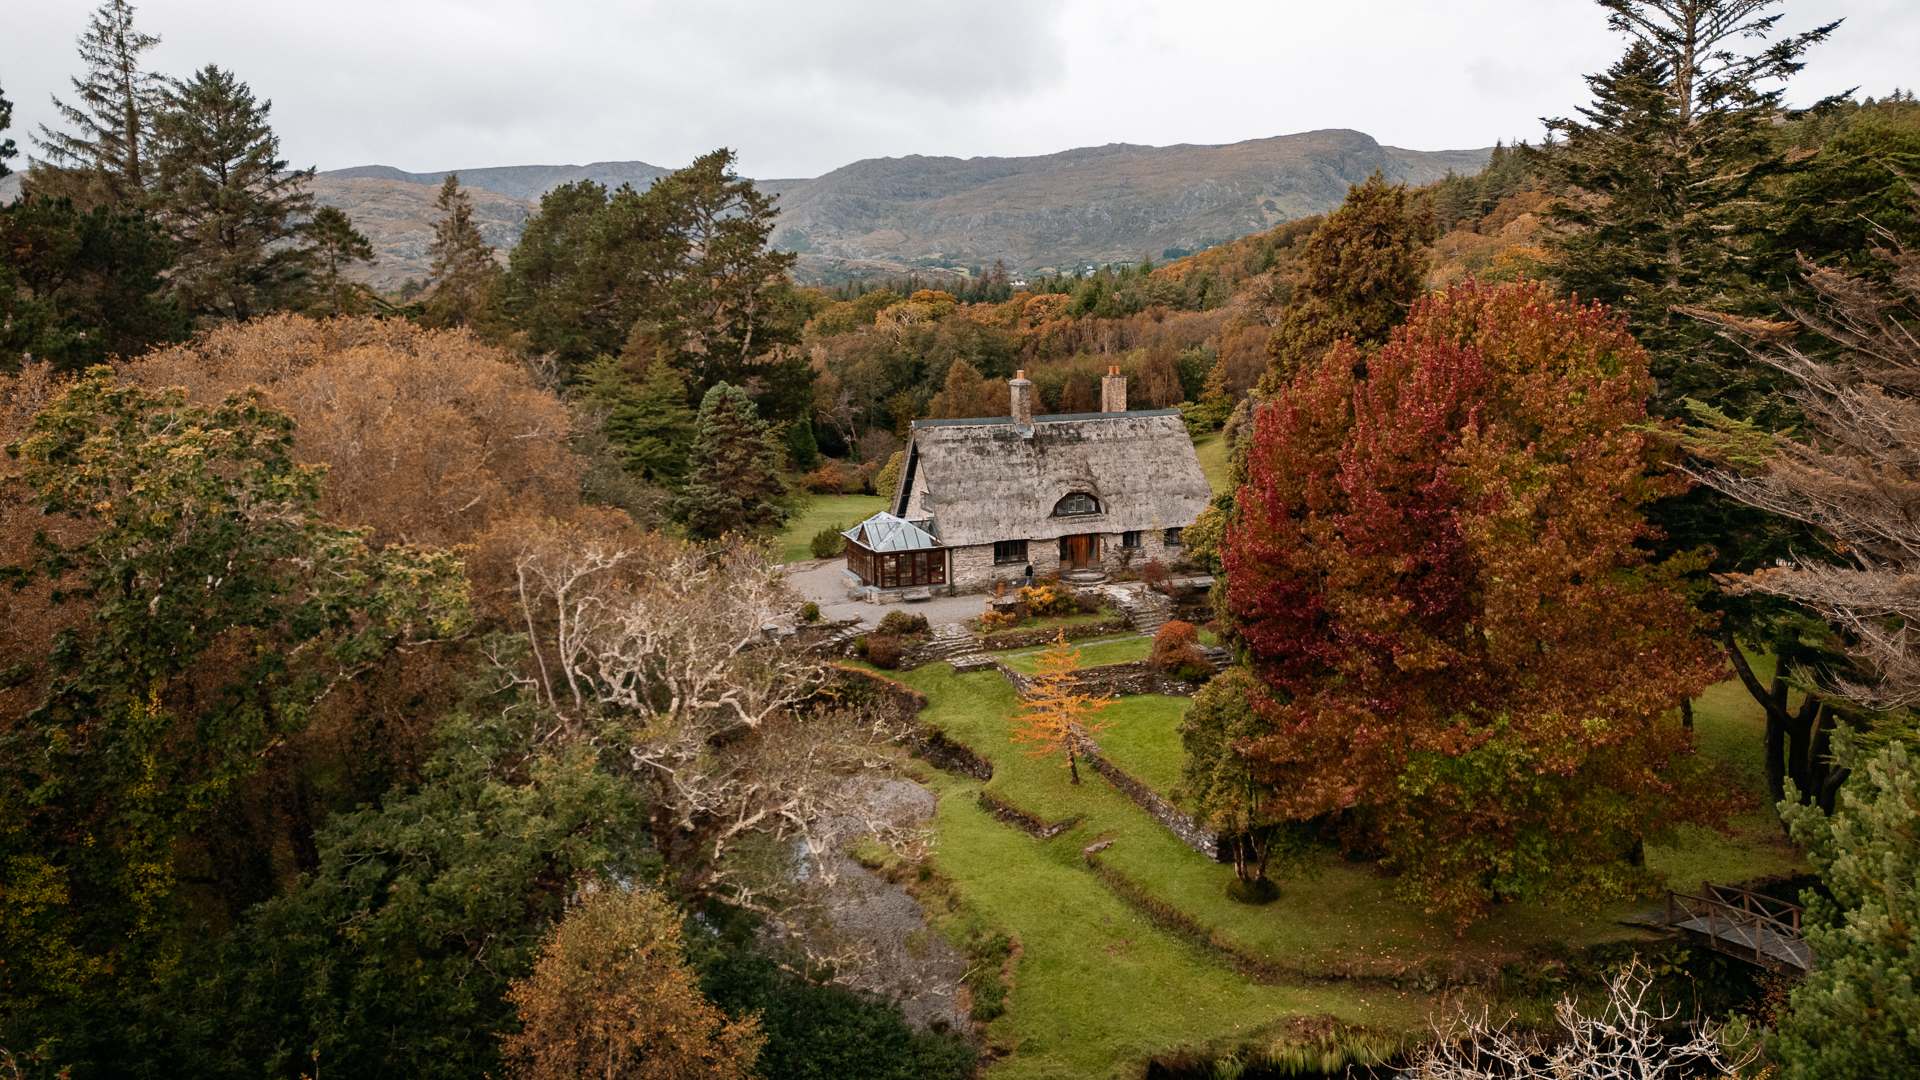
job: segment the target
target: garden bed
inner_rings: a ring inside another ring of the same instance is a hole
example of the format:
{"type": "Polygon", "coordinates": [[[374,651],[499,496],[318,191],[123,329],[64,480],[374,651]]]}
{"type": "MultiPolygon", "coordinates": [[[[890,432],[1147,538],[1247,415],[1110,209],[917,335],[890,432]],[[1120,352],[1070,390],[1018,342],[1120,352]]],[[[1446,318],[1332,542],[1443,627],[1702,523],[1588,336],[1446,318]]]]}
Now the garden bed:
{"type": "Polygon", "coordinates": [[[1058,635],[1064,631],[1067,640],[1071,641],[1108,636],[1126,632],[1131,628],[1126,619],[1107,616],[1080,616],[1047,622],[1039,626],[982,634],[975,632],[974,636],[982,649],[988,651],[1043,647],[1053,643],[1058,635]],[[1088,621],[1075,621],[1076,617],[1088,621]]]}

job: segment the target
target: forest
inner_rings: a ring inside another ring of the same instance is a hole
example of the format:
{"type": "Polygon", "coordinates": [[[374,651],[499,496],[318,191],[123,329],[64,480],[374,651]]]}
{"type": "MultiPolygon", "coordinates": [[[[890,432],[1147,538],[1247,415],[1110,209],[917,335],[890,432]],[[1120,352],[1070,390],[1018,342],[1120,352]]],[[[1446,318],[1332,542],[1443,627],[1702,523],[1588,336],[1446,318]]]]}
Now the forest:
{"type": "Polygon", "coordinates": [[[1920,809],[1915,490],[1920,426],[1920,100],[1896,87],[1788,107],[1794,75],[1843,24],[1784,33],[1781,0],[1599,0],[1620,53],[1543,142],[1499,145],[1485,171],[1424,186],[1357,183],[1337,209],[1197,251],[1059,276],[985,265],[965,279],[803,288],[772,243],[778,209],[719,148],[643,190],[578,182],[549,190],[512,251],[487,247],[456,175],[440,189],[431,281],[388,296],[350,279],[374,254],[345,212],[315,205],[249,84],[217,64],[179,78],[145,70],[157,40],[125,0],[105,0],[86,25],[60,127],[0,141],[0,175],[23,170],[23,193],[0,214],[0,1071],[19,1077],[1135,1077],[1335,1075],[1349,1065],[1435,1077],[1552,1077],[1638,1053],[1683,1076],[1838,1078],[1920,1075],[1920,809]],[[1215,493],[1184,539],[1190,574],[1211,582],[1156,634],[1068,644],[1116,615],[1043,582],[1002,618],[1047,640],[1013,647],[983,618],[967,639],[1012,676],[921,658],[931,631],[897,612],[846,651],[789,579],[894,491],[913,421],[1002,416],[1016,370],[1033,380],[1036,414],[1100,413],[1099,380],[1117,367],[1130,409],[1179,410],[1215,493]],[[1753,969],[1634,920],[1702,883],[1787,888],[1815,962],[1795,977],[1753,969]],[[866,882],[908,911],[880,943],[846,925],[844,881],[866,882]],[[1076,679],[1097,662],[1138,662],[1186,693],[1089,694],[1076,679]],[[1221,845],[1204,859],[1137,808],[1153,800],[1221,845]],[[896,976],[946,964],[940,1006],[896,976]]]}

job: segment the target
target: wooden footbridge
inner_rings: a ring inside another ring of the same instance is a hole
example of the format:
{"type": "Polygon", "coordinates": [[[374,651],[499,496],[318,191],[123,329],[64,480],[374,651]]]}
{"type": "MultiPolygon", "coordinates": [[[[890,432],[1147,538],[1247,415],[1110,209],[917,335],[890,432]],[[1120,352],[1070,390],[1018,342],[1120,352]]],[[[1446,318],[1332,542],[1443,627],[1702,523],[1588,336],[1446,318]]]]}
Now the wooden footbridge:
{"type": "Polygon", "coordinates": [[[1812,970],[1815,961],[1811,949],[1800,936],[1802,907],[1741,888],[1703,883],[1700,895],[1693,896],[1672,892],[1667,893],[1665,923],[1700,938],[1714,949],[1784,974],[1803,975],[1812,970]]]}

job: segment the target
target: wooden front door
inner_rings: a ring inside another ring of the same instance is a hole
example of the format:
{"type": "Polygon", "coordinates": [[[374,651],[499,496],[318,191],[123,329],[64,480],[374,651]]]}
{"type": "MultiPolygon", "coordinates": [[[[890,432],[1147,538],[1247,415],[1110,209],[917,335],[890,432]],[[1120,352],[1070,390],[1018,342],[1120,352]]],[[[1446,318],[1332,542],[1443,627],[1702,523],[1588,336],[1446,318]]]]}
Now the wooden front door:
{"type": "Polygon", "coordinates": [[[1067,561],[1070,568],[1076,570],[1086,569],[1094,558],[1094,537],[1087,535],[1066,536],[1068,550],[1067,561]]]}

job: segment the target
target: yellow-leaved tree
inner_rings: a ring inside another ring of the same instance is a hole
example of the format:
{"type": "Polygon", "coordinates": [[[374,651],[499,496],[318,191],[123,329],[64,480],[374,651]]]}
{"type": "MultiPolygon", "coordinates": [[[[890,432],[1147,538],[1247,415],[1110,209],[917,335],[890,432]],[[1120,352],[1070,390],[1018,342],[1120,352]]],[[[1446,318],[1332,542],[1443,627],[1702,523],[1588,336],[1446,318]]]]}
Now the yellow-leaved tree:
{"type": "Polygon", "coordinates": [[[1079,667],[1077,651],[1067,642],[1063,629],[1041,659],[1039,676],[1031,686],[1021,693],[1022,710],[1014,716],[1010,740],[1032,746],[1027,752],[1030,757],[1045,758],[1064,752],[1073,785],[1079,783],[1076,760],[1086,735],[1110,727],[1111,723],[1095,723],[1094,718],[1115,702],[1115,698],[1088,694],[1075,677],[1079,667]]]}
{"type": "Polygon", "coordinates": [[[696,976],[682,957],[679,915],[659,894],[614,888],[590,895],[557,925],[531,975],[515,981],[507,997],[517,1008],[523,1031],[505,1037],[503,1051],[515,1075],[529,1080],[568,1080],[585,1075],[610,1080],[675,1080],[695,1076],[720,1080],[749,1077],[764,1041],[756,1016],[732,1022],[700,993],[696,976]]]}

